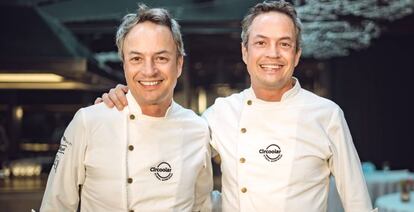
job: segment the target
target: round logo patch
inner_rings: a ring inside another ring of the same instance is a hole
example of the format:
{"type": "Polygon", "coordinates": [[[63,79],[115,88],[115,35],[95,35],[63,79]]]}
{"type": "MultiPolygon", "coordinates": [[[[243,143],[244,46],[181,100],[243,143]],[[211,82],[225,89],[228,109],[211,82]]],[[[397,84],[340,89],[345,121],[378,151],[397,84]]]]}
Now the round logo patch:
{"type": "Polygon", "coordinates": [[[265,149],[260,149],[259,152],[261,154],[265,157],[264,158],[270,162],[274,162],[279,160],[282,156],[280,147],[279,146],[275,144],[271,144],[265,149]]]}
{"type": "Polygon", "coordinates": [[[172,176],[173,175],[171,166],[169,163],[165,162],[161,162],[157,167],[152,167],[150,168],[150,172],[154,173],[154,174],[159,180],[164,181],[169,180],[172,176]]]}

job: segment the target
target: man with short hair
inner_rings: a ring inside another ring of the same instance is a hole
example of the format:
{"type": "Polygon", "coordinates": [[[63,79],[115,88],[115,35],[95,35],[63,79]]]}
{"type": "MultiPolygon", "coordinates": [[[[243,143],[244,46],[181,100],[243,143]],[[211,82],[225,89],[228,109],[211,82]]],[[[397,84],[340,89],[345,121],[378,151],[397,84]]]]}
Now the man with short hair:
{"type": "Polygon", "coordinates": [[[212,176],[208,126],[203,119],[197,116],[193,111],[185,109],[172,100],[174,88],[182,70],[184,50],[178,23],[163,9],[151,9],[141,4],[136,14],[127,14],[117,32],[116,42],[123,62],[127,84],[131,90],[125,95],[130,105],[121,111],[107,108],[103,103],[80,109],[66,130],[49,177],[41,208],[41,212],[54,211],[76,211],[81,199],[80,210],[86,211],[211,211],[210,195],[212,188],[212,176]]]}
{"type": "MultiPolygon", "coordinates": [[[[363,212],[373,211],[358,156],[342,111],[338,105],[301,88],[298,79],[293,77],[294,69],[298,64],[301,53],[301,23],[292,4],[283,1],[266,1],[251,8],[242,22],[242,55],[251,79],[251,88],[224,98],[218,98],[212,106],[203,114],[210,126],[212,139],[210,143],[221,157],[222,185],[222,211],[270,211],[301,212],[305,211],[316,212],[326,211],[330,179],[330,175],[334,175],[337,188],[345,210],[363,212]]],[[[123,103],[122,85],[103,97],[107,104],[112,105],[110,98],[123,103]]]]}

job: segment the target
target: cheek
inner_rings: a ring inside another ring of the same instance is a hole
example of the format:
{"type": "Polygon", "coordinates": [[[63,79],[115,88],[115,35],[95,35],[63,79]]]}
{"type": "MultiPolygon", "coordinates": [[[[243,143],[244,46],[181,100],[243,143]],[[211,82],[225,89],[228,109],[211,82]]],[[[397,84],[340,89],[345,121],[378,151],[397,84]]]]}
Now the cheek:
{"type": "Polygon", "coordinates": [[[254,54],[251,52],[246,52],[246,54],[244,56],[244,61],[247,66],[249,66],[253,65],[254,58],[254,54]]]}
{"type": "Polygon", "coordinates": [[[263,54],[263,50],[259,49],[253,49],[249,51],[247,55],[247,61],[249,61],[249,63],[253,63],[253,62],[255,63],[261,58],[263,54]]]}
{"type": "Polygon", "coordinates": [[[127,80],[132,80],[138,72],[138,69],[137,68],[130,65],[124,65],[124,69],[125,77],[127,80]]]}
{"type": "Polygon", "coordinates": [[[180,68],[178,64],[176,63],[172,63],[170,64],[166,64],[159,67],[161,71],[171,79],[177,79],[179,75],[179,68],[180,68]]]}

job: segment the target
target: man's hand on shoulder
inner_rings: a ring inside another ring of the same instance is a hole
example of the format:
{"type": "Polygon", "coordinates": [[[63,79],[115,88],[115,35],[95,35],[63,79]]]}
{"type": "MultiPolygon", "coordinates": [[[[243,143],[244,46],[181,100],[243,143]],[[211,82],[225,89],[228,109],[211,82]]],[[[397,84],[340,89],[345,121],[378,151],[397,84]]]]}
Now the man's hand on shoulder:
{"type": "Polygon", "coordinates": [[[112,108],[115,106],[120,112],[126,105],[127,107],[128,103],[126,97],[126,93],[128,92],[128,88],[126,85],[118,84],[115,88],[109,89],[111,90],[107,93],[103,93],[101,97],[96,98],[94,104],[96,104],[104,102],[107,107],[112,108]]]}

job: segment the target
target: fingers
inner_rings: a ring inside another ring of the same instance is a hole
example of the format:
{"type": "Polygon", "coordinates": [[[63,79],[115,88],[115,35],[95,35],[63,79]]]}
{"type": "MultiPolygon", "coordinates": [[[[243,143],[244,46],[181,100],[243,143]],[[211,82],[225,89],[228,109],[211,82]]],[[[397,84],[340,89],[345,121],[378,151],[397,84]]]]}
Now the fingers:
{"type": "Polygon", "coordinates": [[[115,87],[118,88],[119,88],[123,90],[125,94],[126,93],[127,93],[129,89],[128,88],[126,85],[119,84],[115,87]]]}
{"type": "Polygon", "coordinates": [[[125,92],[126,93],[129,90],[127,86],[125,85],[119,84],[114,88],[110,89],[108,93],[104,93],[102,96],[102,98],[98,98],[95,100],[95,104],[103,101],[108,107],[113,108],[114,106],[120,111],[127,105],[128,105],[125,92]]]}
{"type": "Polygon", "coordinates": [[[102,98],[99,97],[95,99],[97,100],[94,101],[94,104],[98,104],[103,102],[102,98]]]}
{"type": "Polygon", "coordinates": [[[108,95],[108,93],[104,93],[102,96],[102,99],[106,106],[111,107],[109,108],[113,108],[114,106],[113,102],[111,100],[108,95]]]}
{"type": "Polygon", "coordinates": [[[117,99],[121,104],[122,102],[122,107],[127,106],[125,105],[129,105],[128,104],[125,93],[129,92],[128,91],[128,87],[124,85],[120,84],[118,84],[115,89],[115,94],[117,99]]]}
{"type": "Polygon", "coordinates": [[[113,104],[114,104],[116,108],[120,111],[122,110],[124,106],[121,102],[117,96],[116,91],[116,90],[117,89],[114,88],[110,89],[110,90],[108,94],[108,98],[112,103],[113,104]]]}

